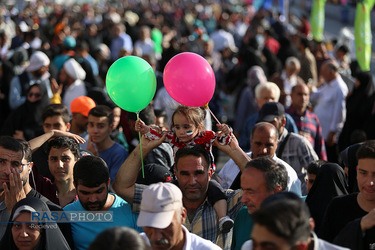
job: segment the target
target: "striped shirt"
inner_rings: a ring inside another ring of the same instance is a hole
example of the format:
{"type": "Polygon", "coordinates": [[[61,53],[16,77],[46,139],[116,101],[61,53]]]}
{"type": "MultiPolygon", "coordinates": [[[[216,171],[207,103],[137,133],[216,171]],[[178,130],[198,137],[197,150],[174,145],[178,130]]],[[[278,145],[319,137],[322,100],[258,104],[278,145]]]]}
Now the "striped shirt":
{"type": "Polygon", "coordinates": [[[292,107],[289,107],[286,111],[294,120],[297,127],[300,132],[307,133],[310,135],[309,140],[319,158],[319,159],[327,161],[327,156],[324,141],[322,134],[322,130],[319,121],[318,117],[312,111],[306,110],[303,115],[298,114],[296,110],[292,107]]]}

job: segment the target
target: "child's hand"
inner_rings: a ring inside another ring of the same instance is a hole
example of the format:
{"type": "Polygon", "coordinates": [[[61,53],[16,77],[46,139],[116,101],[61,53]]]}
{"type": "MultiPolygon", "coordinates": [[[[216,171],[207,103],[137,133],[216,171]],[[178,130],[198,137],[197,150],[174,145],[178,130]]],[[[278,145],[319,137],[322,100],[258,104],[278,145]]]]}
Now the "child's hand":
{"type": "Polygon", "coordinates": [[[230,135],[233,131],[232,128],[231,128],[226,124],[222,123],[224,124],[217,124],[217,126],[222,132],[223,133],[226,135],[230,135]]]}
{"type": "Polygon", "coordinates": [[[142,135],[147,134],[150,130],[148,126],[141,120],[140,119],[136,121],[135,126],[135,131],[140,132],[141,132],[142,135]]]}

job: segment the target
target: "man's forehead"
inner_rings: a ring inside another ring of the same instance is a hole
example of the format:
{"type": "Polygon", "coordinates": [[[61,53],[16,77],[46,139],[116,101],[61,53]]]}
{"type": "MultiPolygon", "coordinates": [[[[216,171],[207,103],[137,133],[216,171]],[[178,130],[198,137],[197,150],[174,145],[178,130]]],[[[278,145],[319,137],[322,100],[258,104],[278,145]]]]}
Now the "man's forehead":
{"type": "Polygon", "coordinates": [[[103,183],[96,187],[88,187],[82,184],[82,181],[78,180],[77,190],[78,188],[80,191],[93,192],[94,192],[104,187],[106,187],[106,183],[103,182],[103,183]]]}
{"type": "Polygon", "coordinates": [[[22,151],[15,151],[8,149],[6,149],[0,146],[0,157],[4,158],[5,157],[12,158],[16,158],[21,161],[22,159],[22,151]]]}
{"type": "Polygon", "coordinates": [[[184,156],[180,157],[177,163],[177,168],[181,171],[182,169],[187,170],[197,170],[206,169],[208,165],[208,164],[204,156],[200,155],[201,156],[188,155],[186,156],[184,156]]]}
{"type": "Polygon", "coordinates": [[[108,120],[106,116],[99,117],[91,115],[88,116],[88,120],[89,122],[98,123],[108,123],[108,120]]]}
{"type": "Polygon", "coordinates": [[[367,171],[375,173],[375,159],[373,158],[363,158],[358,160],[358,169],[367,171]]]}

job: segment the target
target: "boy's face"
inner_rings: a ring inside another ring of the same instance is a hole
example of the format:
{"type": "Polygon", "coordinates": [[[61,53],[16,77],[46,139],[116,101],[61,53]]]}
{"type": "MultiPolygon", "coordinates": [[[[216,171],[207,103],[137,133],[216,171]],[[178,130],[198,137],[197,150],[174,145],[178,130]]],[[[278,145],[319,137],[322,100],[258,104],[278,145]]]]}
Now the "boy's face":
{"type": "Polygon", "coordinates": [[[110,124],[109,123],[108,118],[104,116],[102,117],[98,117],[91,115],[89,115],[88,120],[88,132],[91,139],[93,143],[99,143],[103,142],[108,138],[109,138],[112,128],[110,124]]]}
{"type": "Polygon", "coordinates": [[[73,169],[75,164],[78,159],[76,159],[70,149],[66,148],[60,148],[52,147],[50,150],[48,157],[48,163],[51,174],[53,175],[56,181],[65,181],[69,179],[73,180],[73,169]]]}
{"type": "Polygon", "coordinates": [[[44,121],[43,126],[44,132],[47,133],[54,129],[66,132],[68,132],[70,128],[70,123],[65,123],[60,115],[56,115],[56,116],[47,117],[44,121]]]}

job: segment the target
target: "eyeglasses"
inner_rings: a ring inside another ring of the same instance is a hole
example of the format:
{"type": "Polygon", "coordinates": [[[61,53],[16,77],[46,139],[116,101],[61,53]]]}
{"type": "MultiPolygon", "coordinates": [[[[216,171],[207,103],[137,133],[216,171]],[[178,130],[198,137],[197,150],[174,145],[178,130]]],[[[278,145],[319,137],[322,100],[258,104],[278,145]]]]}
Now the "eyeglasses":
{"type": "Polygon", "coordinates": [[[39,93],[34,93],[30,92],[29,94],[28,92],[28,97],[30,97],[30,98],[34,96],[36,98],[42,97],[41,96],[41,94],[39,93]]]}
{"type": "Polygon", "coordinates": [[[0,168],[7,166],[9,163],[11,167],[20,173],[22,173],[24,168],[24,166],[28,165],[29,164],[31,163],[29,162],[23,164],[17,161],[10,161],[6,159],[0,158],[0,168]]]}

